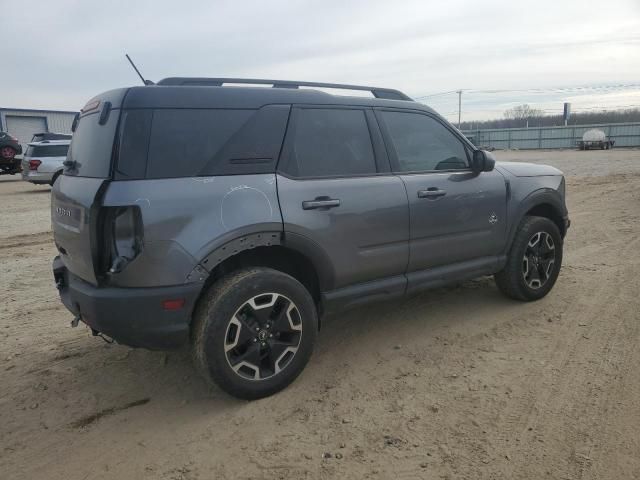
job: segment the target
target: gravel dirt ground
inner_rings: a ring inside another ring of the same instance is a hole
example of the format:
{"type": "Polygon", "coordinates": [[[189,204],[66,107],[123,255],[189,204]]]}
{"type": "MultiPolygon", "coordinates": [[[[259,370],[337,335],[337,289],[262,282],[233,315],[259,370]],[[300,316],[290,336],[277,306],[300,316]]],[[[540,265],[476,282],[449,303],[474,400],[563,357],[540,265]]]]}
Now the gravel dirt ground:
{"type": "Polygon", "coordinates": [[[573,224],[565,243],[565,263],[554,290],[542,301],[526,304],[505,299],[489,277],[429,292],[402,301],[372,305],[326,320],[311,362],[296,383],[278,395],[255,402],[238,401],[207,385],[196,375],[187,352],[162,353],[106,344],[83,328],[69,328],[70,315],[59,302],[49,267],[55,252],[50,232],[49,189],[4,177],[0,184],[0,479],[157,479],[314,478],[623,479],[640,478],[640,245],[640,150],[609,151],[495,152],[500,159],[549,163],[563,169],[568,177],[568,202],[573,224]]]}

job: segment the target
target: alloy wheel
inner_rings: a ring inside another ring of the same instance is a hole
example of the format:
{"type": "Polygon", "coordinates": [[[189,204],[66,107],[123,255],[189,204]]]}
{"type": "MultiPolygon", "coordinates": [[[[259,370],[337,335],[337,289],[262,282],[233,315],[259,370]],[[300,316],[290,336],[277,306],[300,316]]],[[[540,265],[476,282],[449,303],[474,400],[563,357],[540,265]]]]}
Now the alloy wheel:
{"type": "Polygon", "coordinates": [[[522,271],[525,282],[529,288],[538,289],[545,285],[551,276],[555,267],[556,252],[555,248],[555,244],[552,237],[549,233],[543,231],[533,234],[530,238],[526,248],[522,263],[522,271]]]}
{"type": "Polygon", "coordinates": [[[302,337],[302,320],[298,308],[289,298],[277,293],[264,293],[249,299],[237,310],[228,323],[224,340],[224,350],[228,364],[236,374],[245,379],[257,381],[266,379],[278,374],[292,361],[298,350],[302,337]]]}

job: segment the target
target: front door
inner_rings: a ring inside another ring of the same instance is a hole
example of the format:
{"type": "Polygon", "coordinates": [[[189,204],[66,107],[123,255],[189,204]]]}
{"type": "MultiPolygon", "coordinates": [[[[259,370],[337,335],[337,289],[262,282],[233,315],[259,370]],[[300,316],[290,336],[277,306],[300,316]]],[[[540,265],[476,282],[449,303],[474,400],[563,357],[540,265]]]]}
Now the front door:
{"type": "Polygon", "coordinates": [[[410,256],[408,273],[422,271],[445,265],[450,265],[497,256],[504,249],[506,220],[506,186],[503,176],[497,171],[485,172],[478,174],[471,171],[469,162],[471,149],[454,130],[435,117],[425,113],[412,111],[382,110],[376,112],[390,149],[392,170],[400,176],[406,186],[410,213],[410,256]]]}

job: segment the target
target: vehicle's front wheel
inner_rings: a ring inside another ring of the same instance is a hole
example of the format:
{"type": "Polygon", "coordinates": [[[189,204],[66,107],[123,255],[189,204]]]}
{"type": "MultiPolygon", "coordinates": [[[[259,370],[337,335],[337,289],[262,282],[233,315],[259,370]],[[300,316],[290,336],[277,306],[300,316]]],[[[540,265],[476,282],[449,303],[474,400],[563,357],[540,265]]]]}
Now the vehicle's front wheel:
{"type": "Polygon", "coordinates": [[[317,311],[312,297],[302,284],[287,274],[268,268],[250,268],[234,272],[214,283],[200,301],[195,313],[192,337],[192,346],[196,364],[203,373],[229,394],[244,399],[256,399],[271,395],[288,386],[303,370],[311,355],[318,330],[317,311]]]}
{"type": "Polygon", "coordinates": [[[496,285],[507,296],[514,299],[526,301],[538,300],[546,295],[553,287],[557,279],[561,267],[563,251],[563,240],[559,230],[555,223],[548,218],[532,216],[527,216],[522,222],[512,244],[504,269],[495,275],[496,285]]]}

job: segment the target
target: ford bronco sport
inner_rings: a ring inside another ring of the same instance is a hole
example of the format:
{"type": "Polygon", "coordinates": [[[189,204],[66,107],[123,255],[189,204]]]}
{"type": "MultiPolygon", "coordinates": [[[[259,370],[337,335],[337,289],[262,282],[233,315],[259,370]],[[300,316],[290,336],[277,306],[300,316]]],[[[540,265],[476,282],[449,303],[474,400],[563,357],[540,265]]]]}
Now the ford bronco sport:
{"type": "Polygon", "coordinates": [[[240,398],[259,398],[278,392],[294,380],[310,358],[322,314],[375,300],[389,299],[452,282],[493,274],[499,289],[511,298],[527,301],[541,299],[552,289],[560,271],[564,235],[569,225],[565,201],[565,182],[561,172],[549,166],[518,163],[496,163],[491,154],[476,148],[437,113],[396,90],[315,83],[236,79],[168,78],[155,85],[111,90],[90,100],[79,115],[63,174],[53,187],[52,220],[58,255],[52,264],[55,280],[65,306],[94,332],[127,345],[166,350],[191,343],[197,366],[224,390],[240,398]],[[371,98],[329,94],[323,87],[370,91],[371,98]]]}

